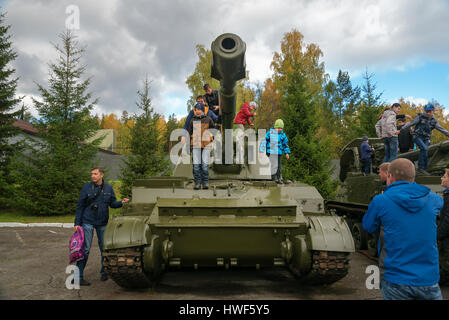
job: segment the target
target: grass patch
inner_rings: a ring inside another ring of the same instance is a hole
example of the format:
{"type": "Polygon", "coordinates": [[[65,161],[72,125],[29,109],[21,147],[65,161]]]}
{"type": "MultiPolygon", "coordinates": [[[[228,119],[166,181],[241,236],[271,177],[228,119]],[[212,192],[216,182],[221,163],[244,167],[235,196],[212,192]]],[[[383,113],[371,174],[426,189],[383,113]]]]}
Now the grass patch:
{"type": "Polygon", "coordinates": [[[8,222],[31,223],[74,223],[75,214],[71,215],[57,216],[34,216],[28,215],[22,212],[10,209],[10,210],[7,209],[0,211],[0,222],[8,222]]]}

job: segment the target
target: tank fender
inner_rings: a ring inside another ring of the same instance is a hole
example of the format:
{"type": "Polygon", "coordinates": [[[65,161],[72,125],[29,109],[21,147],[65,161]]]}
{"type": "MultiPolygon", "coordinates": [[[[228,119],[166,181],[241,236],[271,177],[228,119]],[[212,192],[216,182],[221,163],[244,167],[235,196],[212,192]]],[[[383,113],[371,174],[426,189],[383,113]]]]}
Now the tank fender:
{"type": "Polygon", "coordinates": [[[147,222],[148,217],[133,217],[117,217],[109,221],[105,230],[103,247],[105,250],[122,248],[127,247],[139,246],[151,244],[151,233],[150,228],[147,222]]]}
{"type": "Polygon", "coordinates": [[[351,232],[344,218],[337,216],[309,216],[309,227],[307,235],[307,242],[310,246],[310,250],[343,252],[355,252],[355,246],[351,232]]]}

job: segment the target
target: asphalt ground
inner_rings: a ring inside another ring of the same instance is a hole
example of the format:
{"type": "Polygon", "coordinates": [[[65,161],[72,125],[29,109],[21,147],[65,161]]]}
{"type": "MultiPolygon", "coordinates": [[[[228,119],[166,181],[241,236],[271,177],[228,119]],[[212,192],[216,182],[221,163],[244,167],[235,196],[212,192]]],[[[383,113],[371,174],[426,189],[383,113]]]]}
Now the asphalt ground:
{"type": "MultiPolygon", "coordinates": [[[[110,279],[104,282],[100,281],[100,254],[95,234],[84,278],[91,282],[91,286],[71,290],[66,288],[66,279],[70,276],[66,272],[69,257],[68,246],[73,230],[65,228],[37,227],[28,227],[24,228],[0,228],[0,299],[29,300],[180,300],[291,300],[382,300],[381,290],[367,289],[366,282],[369,275],[366,271],[368,266],[377,264],[372,260],[360,253],[352,253],[349,273],[345,278],[331,285],[313,287],[301,286],[286,268],[274,268],[257,270],[253,269],[234,269],[228,270],[206,269],[171,270],[165,273],[153,288],[142,290],[123,289],[110,279]]],[[[442,287],[443,297],[449,299],[449,287],[442,287]]]]}

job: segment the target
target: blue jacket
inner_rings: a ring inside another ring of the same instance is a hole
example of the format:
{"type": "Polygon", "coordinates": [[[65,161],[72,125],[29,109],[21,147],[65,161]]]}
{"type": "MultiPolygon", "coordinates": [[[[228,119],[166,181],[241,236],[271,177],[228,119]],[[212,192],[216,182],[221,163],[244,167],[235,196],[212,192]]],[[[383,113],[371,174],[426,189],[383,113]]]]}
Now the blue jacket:
{"type": "Polygon", "coordinates": [[[279,155],[286,154],[291,154],[288,144],[288,138],[282,130],[279,134],[273,127],[266,133],[265,140],[261,142],[259,149],[260,152],[265,152],[268,154],[275,154],[279,155]]]}
{"type": "Polygon", "coordinates": [[[423,140],[430,140],[432,132],[435,128],[447,136],[449,136],[449,132],[444,128],[440,124],[439,126],[437,119],[433,115],[430,119],[424,114],[418,114],[415,119],[403,126],[400,131],[402,131],[414,125],[415,125],[414,133],[416,137],[420,138],[423,140]]]}
{"type": "Polygon", "coordinates": [[[439,259],[437,245],[437,231],[436,218],[443,205],[443,199],[424,186],[404,181],[398,181],[388,186],[383,194],[376,196],[371,202],[366,213],[363,218],[363,228],[370,233],[378,232],[382,224],[384,235],[383,252],[379,253],[379,265],[385,268],[384,272],[385,280],[398,285],[421,286],[430,286],[439,282],[439,259]]]}
{"type": "Polygon", "coordinates": [[[103,192],[101,192],[101,187],[91,182],[83,185],[78,202],[75,219],[75,225],[80,225],[81,227],[83,223],[90,224],[96,226],[102,226],[107,224],[109,217],[109,206],[112,208],[118,208],[122,207],[122,201],[116,201],[116,197],[113,189],[111,185],[103,182],[103,192]],[[94,210],[91,206],[96,204],[98,206],[98,210],[94,210]],[[95,194],[99,194],[97,198],[94,201],[95,194]]]}
{"type": "Polygon", "coordinates": [[[365,141],[361,143],[361,150],[362,158],[363,160],[372,158],[371,157],[371,152],[374,150],[368,146],[370,145],[365,141]]]}

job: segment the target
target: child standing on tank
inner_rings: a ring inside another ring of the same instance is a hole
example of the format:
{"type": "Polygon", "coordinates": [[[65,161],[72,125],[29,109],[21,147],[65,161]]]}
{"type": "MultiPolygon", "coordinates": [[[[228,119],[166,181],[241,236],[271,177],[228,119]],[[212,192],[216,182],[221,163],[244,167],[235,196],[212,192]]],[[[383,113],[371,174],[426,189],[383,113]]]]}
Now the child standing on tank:
{"type": "Polygon", "coordinates": [[[433,130],[436,129],[444,134],[449,137],[449,131],[448,131],[440,125],[439,126],[437,119],[433,116],[435,109],[434,104],[428,104],[423,107],[425,112],[417,115],[414,120],[408,123],[401,128],[401,132],[407,130],[409,127],[414,126],[414,140],[415,144],[419,147],[420,151],[418,159],[418,174],[428,175],[430,174],[426,171],[428,163],[428,147],[429,149],[431,135],[433,130]]]}
{"type": "Polygon", "coordinates": [[[266,133],[265,142],[260,143],[259,152],[262,153],[266,153],[270,160],[271,172],[271,176],[272,180],[279,184],[283,184],[282,175],[282,156],[284,152],[288,161],[289,159],[290,150],[288,144],[288,139],[283,131],[284,123],[282,119],[277,119],[273,127],[266,133]]]}
{"type": "Polygon", "coordinates": [[[214,126],[213,120],[209,117],[204,115],[204,105],[201,103],[197,103],[194,107],[194,115],[188,126],[188,133],[190,134],[191,140],[193,160],[193,173],[195,184],[194,189],[199,190],[202,185],[202,189],[208,189],[209,185],[209,171],[210,145],[212,136],[208,129],[214,126]]]}

